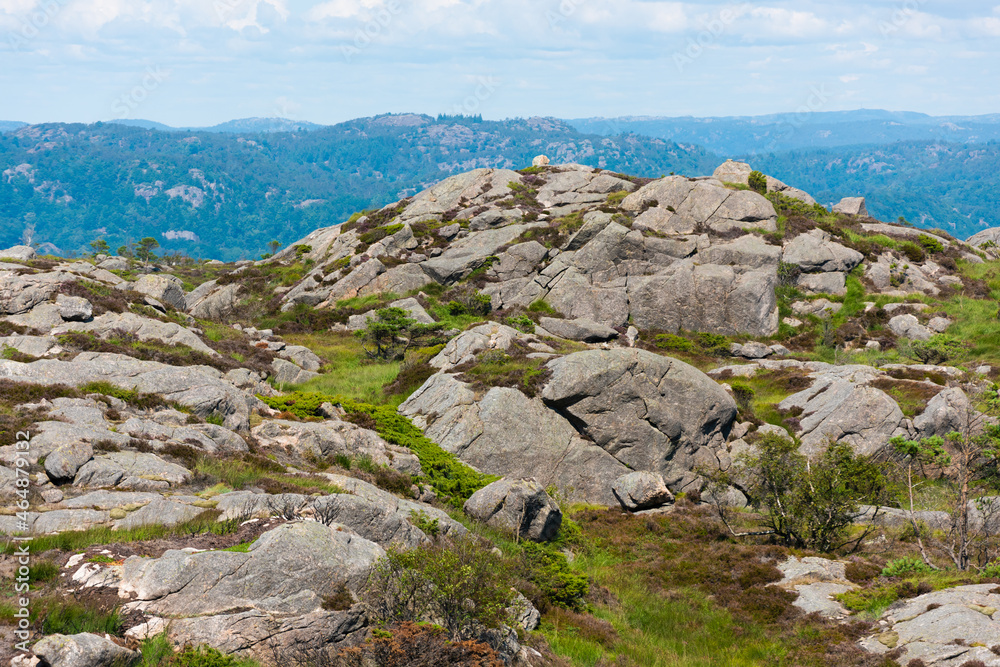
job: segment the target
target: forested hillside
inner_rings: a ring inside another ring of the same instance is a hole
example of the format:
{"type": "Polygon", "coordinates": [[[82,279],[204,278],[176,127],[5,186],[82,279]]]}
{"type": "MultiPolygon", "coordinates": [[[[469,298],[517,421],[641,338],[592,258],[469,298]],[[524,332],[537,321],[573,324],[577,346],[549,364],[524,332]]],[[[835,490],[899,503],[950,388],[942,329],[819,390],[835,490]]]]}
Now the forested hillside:
{"type": "Polygon", "coordinates": [[[357,120],[307,133],[236,135],[207,132],[164,132],[115,124],[51,124],[26,127],[0,135],[0,247],[20,242],[26,229],[34,231],[32,242],[54,244],[61,252],[84,252],[93,239],[103,236],[112,248],[153,235],[167,251],[230,260],[259,256],[273,238],[287,243],[321,227],[341,222],[357,210],[383,206],[454,173],[480,167],[525,167],[541,152],[561,162],[576,162],[649,177],[675,172],[690,174],[709,173],[717,160],[702,149],[632,136],[613,139],[581,134],[559,120],[535,119],[495,122],[472,118],[435,118],[413,115],[396,115],[357,120]]]}
{"type": "Polygon", "coordinates": [[[944,229],[957,237],[966,238],[983,229],[1000,225],[1000,197],[996,185],[996,175],[1000,169],[1000,143],[994,141],[984,144],[952,144],[941,142],[900,142],[888,145],[852,147],[782,153],[755,157],[751,161],[756,168],[808,191],[820,202],[828,204],[846,196],[866,196],[870,213],[879,219],[895,221],[900,215],[918,226],[944,229]]]}

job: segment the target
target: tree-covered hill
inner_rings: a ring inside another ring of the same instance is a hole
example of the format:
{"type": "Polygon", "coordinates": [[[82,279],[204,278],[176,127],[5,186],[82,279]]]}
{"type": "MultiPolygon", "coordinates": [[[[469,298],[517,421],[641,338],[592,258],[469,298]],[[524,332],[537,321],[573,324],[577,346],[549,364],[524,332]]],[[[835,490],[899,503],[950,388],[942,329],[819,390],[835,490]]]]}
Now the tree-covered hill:
{"type": "Polygon", "coordinates": [[[12,246],[33,230],[33,242],[53,244],[63,252],[84,252],[95,238],[102,237],[113,248],[153,235],[167,251],[230,260],[258,256],[272,238],[288,243],[319,227],[338,223],[357,210],[385,205],[454,173],[478,167],[525,168],[536,154],[547,153],[554,162],[576,162],[650,177],[672,172],[691,174],[710,173],[718,160],[703,149],[635,136],[608,138],[582,134],[563,122],[551,119],[484,121],[478,118],[393,115],[357,120],[309,132],[232,135],[213,132],[167,132],[115,124],[51,124],[28,126],[0,135],[0,247],[12,246]]]}
{"type": "Polygon", "coordinates": [[[893,221],[902,216],[918,226],[943,229],[960,238],[966,238],[985,228],[1000,226],[1000,192],[995,185],[1000,169],[1000,142],[959,144],[931,141],[915,142],[899,142],[887,145],[846,147],[774,154],[750,158],[754,167],[809,192],[822,203],[828,204],[846,196],[866,196],[869,210],[875,217],[893,221]]]}

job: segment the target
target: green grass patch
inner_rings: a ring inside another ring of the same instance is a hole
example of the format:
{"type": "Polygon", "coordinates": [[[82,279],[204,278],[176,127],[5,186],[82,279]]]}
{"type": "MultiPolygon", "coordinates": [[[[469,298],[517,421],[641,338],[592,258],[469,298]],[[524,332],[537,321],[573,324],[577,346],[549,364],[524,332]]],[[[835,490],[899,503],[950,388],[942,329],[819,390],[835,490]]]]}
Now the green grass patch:
{"type": "Polygon", "coordinates": [[[289,344],[306,346],[327,362],[320,376],[291,389],[302,392],[344,396],[356,401],[379,404],[386,402],[383,387],[394,382],[399,375],[402,362],[374,362],[367,359],[359,339],[349,333],[331,332],[318,332],[306,334],[286,335],[285,339],[289,344]]]}
{"type": "Polygon", "coordinates": [[[124,620],[116,609],[106,612],[89,608],[78,603],[72,602],[64,602],[53,608],[45,615],[42,625],[43,634],[57,634],[72,635],[82,633],[106,634],[115,635],[119,634],[123,627],[124,620]]]}
{"type": "Polygon", "coordinates": [[[347,397],[336,397],[323,394],[299,392],[277,397],[258,397],[274,409],[290,412],[301,418],[315,417],[320,405],[326,401],[340,405],[348,414],[348,418],[361,426],[374,430],[387,441],[393,444],[409,448],[419,458],[425,477],[421,480],[431,485],[443,500],[450,499],[453,504],[459,507],[474,492],[499,478],[477,473],[428,438],[407,418],[399,414],[393,406],[369,404],[355,401],[347,397]]]}

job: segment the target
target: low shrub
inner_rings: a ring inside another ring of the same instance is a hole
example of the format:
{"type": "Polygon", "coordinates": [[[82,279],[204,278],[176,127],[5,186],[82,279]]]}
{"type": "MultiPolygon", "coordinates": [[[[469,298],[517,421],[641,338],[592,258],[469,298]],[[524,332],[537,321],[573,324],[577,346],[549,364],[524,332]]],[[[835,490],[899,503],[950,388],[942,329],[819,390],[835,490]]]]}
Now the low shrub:
{"type": "Polygon", "coordinates": [[[695,350],[695,344],[691,341],[678,335],[670,334],[660,334],[655,337],[655,346],[660,349],[684,352],[690,352],[695,350]]]}
{"type": "Polygon", "coordinates": [[[513,622],[511,610],[515,602],[514,582],[503,566],[500,558],[471,539],[462,539],[450,544],[435,543],[406,551],[390,546],[385,556],[374,565],[362,596],[371,620],[383,628],[404,622],[418,622],[432,617],[444,625],[451,639],[465,640],[475,638],[481,633],[481,627],[498,629],[513,622]]]}
{"type": "Polygon", "coordinates": [[[881,573],[883,577],[898,577],[911,574],[928,573],[933,569],[920,559],[915,557],[904,557],[896,560],[889,561],[881,573]]]}

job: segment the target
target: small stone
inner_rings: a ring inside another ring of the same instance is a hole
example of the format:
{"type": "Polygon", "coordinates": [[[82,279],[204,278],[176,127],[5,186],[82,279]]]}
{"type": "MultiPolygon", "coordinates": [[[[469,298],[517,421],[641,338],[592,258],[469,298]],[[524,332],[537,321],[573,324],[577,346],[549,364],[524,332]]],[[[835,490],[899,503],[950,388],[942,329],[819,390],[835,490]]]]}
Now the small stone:
{"type": "Polygon", "coordinates": [[[539,155],[534,158],[532,162],[532,167],[544,167],[550,165],[550,159],[545,155],[539,155]]]}
{"type": "Polygon", "coordinates": [[[882,347],[880,342],[872,340],[866,343],[866,349],[876,351],[881,351],[882,347]]]}
{"type": "Polygon", "coordinates": [[[802,326],[803,322],[798,319],[790,317],[783,318],[783,323],[793,328],[798,328],[802,326]]]}
{"type": "Polygon", "coordinates": [[[42,497],[45,502],[51,504],[55,504],[60,502],[64,499],[64,495],[62,491],[53,487],[52,489],[47,489],[41,492],[42,497]]]}
{"type": "Polygon", "coordinates": [[[930,320],[927,326],[932,330],[938,333],[944,333],[953,322],[947,318],[941,317],[935,317],[930,320]]]}

